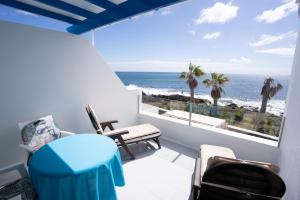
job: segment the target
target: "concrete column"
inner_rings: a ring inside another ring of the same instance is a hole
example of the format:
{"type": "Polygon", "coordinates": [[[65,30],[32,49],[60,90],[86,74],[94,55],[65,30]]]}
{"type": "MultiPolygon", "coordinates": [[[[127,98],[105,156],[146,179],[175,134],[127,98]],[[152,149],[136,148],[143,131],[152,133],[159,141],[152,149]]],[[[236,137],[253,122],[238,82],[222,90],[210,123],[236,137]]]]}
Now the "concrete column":
{"type": "Polygon", "coordinates": [[[287,191],[285,197],[286,200],[299,200],[300,198],[300,140],[300,39],[298,33],[298,39],[295,53],[294,60],[291,77],[289,84],[289,89],[287,101],[286,114],[286,119],[285,124],[283,130],[282,137],[280,145],[280,154],[278,159],[281,170],[281,175],[285,182],[287,187],[287,191]]]}

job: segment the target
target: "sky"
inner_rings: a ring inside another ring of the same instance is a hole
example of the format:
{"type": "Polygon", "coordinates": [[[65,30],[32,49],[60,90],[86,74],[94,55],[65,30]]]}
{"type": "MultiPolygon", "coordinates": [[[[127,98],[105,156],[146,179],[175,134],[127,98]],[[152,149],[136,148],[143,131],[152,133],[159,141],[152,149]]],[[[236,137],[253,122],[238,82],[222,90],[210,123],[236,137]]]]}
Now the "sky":
{"type": "MultiPolygon", "coordinates": [[[[212,72],[234,74],[290,75],[300,22],[297,13],[297,6],[293,0],[188,0],[188,1],[154,11],[142,14],[106,27],[98,28],[95,32],[95,46],[103,57],[112,67],[116,71],[140,71],[163,72],[178,72],[187,70],[189,62],[200,65],[206,73],[212,72]]],[[[47,28],[64,32],[69,25],[61,22],[0,5],[0,19],[47,28]]],[[[91,32],[82,35],[91,41],[91,32]]]]}

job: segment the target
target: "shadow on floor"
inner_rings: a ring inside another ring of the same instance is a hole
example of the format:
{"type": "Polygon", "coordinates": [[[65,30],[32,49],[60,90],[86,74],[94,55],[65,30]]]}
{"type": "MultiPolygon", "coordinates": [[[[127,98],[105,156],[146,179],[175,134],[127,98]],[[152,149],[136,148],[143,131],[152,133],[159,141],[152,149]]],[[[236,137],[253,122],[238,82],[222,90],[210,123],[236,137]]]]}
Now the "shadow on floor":
{"type": "MultiPolygon", "coordinates": [[[[181,187],[185,188],[185,195],[184,199],[188,200],[192,200],[192,195],[191,191],[194,180],[193,175],[195,164],[195,159],[198,155],[198,152],[194,150],[178,144],[173,143],[167,140],[161,139],[162,148],[158,149],[156,144],[151,142],[143,142],[136,144],[132,144],[128,146],[137,159],[131,161],[128,154],[120,147],[120,151],[125,170],[129,179],[136,179],[136,175],[134,172],[141,170],[141,163],[148,162],[145,160],[151,160],[148,165],[143,166],[145,171],[153,177],[157,177],[157,181],[156,184],[163,184],[165,179],[173,179],[172,176],[178,177],[178,180],[185,180],[180,183],[178,183],[180,188],[181,187]],[[152,164],[160,166],[161,172],[157,171],[154,173],[155,168],[152,164]],[[174,174],[169,171],[176,172],[180,172],[174,174]],[[158,176],[157,173],[161,173],[161,176],[158,176]],[[181,176],[185,176],[185,178],[179,178],[181,176]],[[183,171],[179,170],[182,169],[183,171]]],[[[152,189],[155,188],[149,180],[144,183],[144,187],[152,189]]],[[[159,199],[164,199],[166,195],[160,194],[161,198],[159,199]]],[[[183,194],[178,196],[178,197],[182,197],[183,194]]],[[[129,185],[129,191],[131,188],[129,185]]],[[[177,178],[174,178],[175,181],[177,178]]]]}

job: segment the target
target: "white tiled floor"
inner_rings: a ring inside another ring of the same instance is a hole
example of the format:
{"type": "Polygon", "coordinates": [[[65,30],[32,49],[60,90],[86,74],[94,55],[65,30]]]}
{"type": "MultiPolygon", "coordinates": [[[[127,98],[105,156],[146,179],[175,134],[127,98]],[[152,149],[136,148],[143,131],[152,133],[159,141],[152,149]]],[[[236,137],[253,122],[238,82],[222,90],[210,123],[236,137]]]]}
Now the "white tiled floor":
{"type": "MultiPolygon", "coordinates": [[[[117,187],[118,198],[121,200],[188,200],[190,196],[192,176],[194,170],[195,160],[197,152],[173,143],[161,139],[162,147],[160,150],[154,150],[145,144],[133,145],[130,148],[136,156],[136,159],[132,161],[124,161],[123,166],[126,184],[124,187],[117,187]]],[[[127,155],[121,150],[122,157],[127,155]]],[[[153,146],[157,147],[154,143],[153,146]]]]}

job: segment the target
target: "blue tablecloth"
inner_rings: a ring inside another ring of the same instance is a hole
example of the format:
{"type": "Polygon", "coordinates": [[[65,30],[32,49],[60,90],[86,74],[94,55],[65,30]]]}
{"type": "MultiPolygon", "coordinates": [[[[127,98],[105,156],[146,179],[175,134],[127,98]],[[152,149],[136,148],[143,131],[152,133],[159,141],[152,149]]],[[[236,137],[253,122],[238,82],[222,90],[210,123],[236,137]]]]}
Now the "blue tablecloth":
{"type": "Polygon", "coordinates": [[[117,199],[115,186],[124,186],[125,184],[119,151],[114,141],[108,137],[95,134],[78,134],[76,135],[67,137],[56,140],[44,146],[33,155],[29,163],[29,172],[34,186],[37,191],[40,200],[112,200],[117,199]]]}

